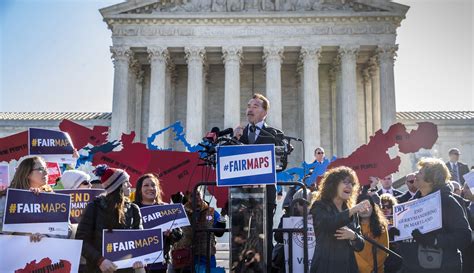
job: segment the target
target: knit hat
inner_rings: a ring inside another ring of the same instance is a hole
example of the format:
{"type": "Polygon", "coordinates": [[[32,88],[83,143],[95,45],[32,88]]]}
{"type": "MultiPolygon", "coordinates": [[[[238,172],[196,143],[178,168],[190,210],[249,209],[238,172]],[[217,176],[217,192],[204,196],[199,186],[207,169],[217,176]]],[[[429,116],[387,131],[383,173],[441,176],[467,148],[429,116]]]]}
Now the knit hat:
{"type": "Polygon", "coordinates": [[[64,171],[61,177],[61,182],[64,187],[64,189],[76,189],[80,186],[83,181],[89,181],[91,177],[90,176],[90,175],[82,171],[78,170],[66,170],[68,171],[64,171]]]}
{"type": "Polygon", "coordinates": [[[106,165],[100,165],[94,170],[94,174],[100,178],[103,187],[106,192],[106,195],[112,193],[117,189],[124,183],[128,181],[130,177],[124,170],[120,169],[111,168],[106,165]]]}

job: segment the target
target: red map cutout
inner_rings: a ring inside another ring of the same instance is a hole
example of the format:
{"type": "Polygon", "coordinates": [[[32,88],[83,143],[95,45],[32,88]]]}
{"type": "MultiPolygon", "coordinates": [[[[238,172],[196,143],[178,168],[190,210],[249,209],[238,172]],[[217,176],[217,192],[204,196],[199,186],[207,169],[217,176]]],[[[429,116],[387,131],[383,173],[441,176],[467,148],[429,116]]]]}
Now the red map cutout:
{"type": "Polygon", "coordinates": [[[370,137],[369,143],[361,146],[349,156],[345,158],[341,158],[337,159],[328,166],[328,170],[339,166],[347,166],[353,168],[357,174],[361,185],[368,185],[370,176],[382,178],[398,171],[401,160],[399,156],[391,159],[387,151],[398,143],[400,153],[410,153],[417,152],[420,148],[431,149],[435,143],[438,137],[437,128],[435,124],[428,122],[420,122],[417,128],[408,133],[405,126],[400,123],[393,124],[385,134],[382,130],[378,130],[375,135],[370,137]]]}
{"type": "Polygon", "coordinates": [[[68,120],[63,120],[59,125],[59,129],[64,132],[73,132],[73,134],[69,133],[73,144],[75,148],[79,150],[85,146],[89,143],[94,146],[103,144],[107,141],[108,131],[108,126],[94,126],[92,130],[88,128],[68,120]]]}
{"type": "Polygon", "coordinates": [[[26,264],[25,268],[21,269],[15,270],[15,273],[25,273],[38,272],[61,273],[70,273],[71,271],[71,264],[69,261],[65,260],[61,260],[57,263],[52,264],[52,263],[51,259],[47,258],[43,258],[39,263],[36,263],[36,260],[31,261],[31,262],[26,264]]]}
{"type": "Polygon", "coordinates": [[[28,130],[23,132],[19,133],[2,138],[0,138],[0,162],[4,161],[9,162],[12,160],[18,160],[22,157],[28,155],[28,130]]]}

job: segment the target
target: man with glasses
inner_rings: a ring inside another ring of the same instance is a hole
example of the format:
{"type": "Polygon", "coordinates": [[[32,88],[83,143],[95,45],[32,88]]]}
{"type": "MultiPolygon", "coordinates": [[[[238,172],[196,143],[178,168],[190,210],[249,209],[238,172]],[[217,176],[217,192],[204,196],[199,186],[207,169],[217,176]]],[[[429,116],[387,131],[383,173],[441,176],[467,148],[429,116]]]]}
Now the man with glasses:
{"type": "Polygon", "coordinates": [[[415,173],[411,173],[406,176],[406,180],[405,182],[407,186],[408,190],[402,195],[397,197],[398,204],[399,203],[404,203],[412,199],[412,198],[416,193],[418,189],[417,188],[414,183],[415,179],[415,173]]]}
{"type": "Polygon", "coordinates": [[[452,180],[459,182],[463,186],[465,181],[463,175],[467,174],[469,171],[469,169],[467,165],[460,162],[459,161],[460,152],[458,148],[451,148],[449,151],[449,160],[446,164],[450,172],[452,177],[451,180],[452,180]]]}
{"type": "Polygon", "coordinates": [[[323,148],[321,147],[317,147],[314,152],[314,157],[315,159],[313,163],[317,163],[322,164],[324,160],[325,154],[325,152],[323,148]]]}

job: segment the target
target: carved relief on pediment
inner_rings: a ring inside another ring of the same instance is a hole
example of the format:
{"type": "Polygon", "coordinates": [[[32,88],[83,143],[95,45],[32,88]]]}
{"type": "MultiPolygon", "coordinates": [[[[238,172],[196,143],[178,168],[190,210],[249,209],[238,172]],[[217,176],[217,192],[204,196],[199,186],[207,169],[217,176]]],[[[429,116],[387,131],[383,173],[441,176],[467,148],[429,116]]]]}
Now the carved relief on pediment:
{"type": "Polygon", "coordinates": [[[280,11],[329,11],[333,10],[342,11],[364,12],[373,11],[385,11],[387,10],[360,3],[355,0],[168,0],[124,12],[126,14],[144,14],[168,12],[257,12],[280,11]]]}

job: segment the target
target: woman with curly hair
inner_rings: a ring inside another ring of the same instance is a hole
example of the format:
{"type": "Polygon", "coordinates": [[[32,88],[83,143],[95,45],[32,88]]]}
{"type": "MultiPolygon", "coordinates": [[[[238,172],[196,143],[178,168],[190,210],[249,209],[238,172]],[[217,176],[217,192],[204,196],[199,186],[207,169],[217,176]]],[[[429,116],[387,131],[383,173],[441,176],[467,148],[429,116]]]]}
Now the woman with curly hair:
{"type": "MultiPolygon", "coordinates": [[[[376,241],[380,244],[388,248],[389,244],[388,231],[388,225],[385,217],[378,204],[376,204],[371,196],[367,194],[361,194],[358,198],[358,203],[364,200],[368,200],[370,204],[369,210],[359,214],[361,222],[361,230],[363,235],[376,241]]],[[[358,266],[360,273],[384,273],[384,264],[387,254],[373,245],[366,241],[363,250],[360,252],[355,253],[358,266]]]]}
{"type": "Polygon", "coordinates": [[[319,186],[319,194],[311,209],[316,240],[316,246],[311,265],[311,273],[335,272],[354,273],[358,272],[354,251],[361,251],[364,246],[364,242],[360,234],[360,228],[357,214],[362,213],[368,210],[370,206],[369,200],[365,200],[355,205],[354,204],[357,197],[359,186],[357,175],[351,168],[342,166],[332,169],[326,172],[319,186]]]}

